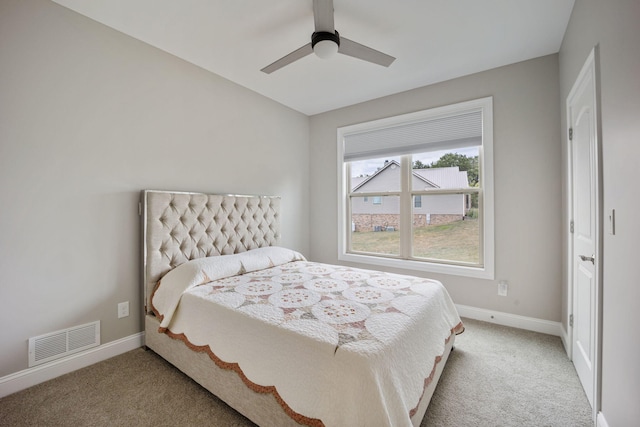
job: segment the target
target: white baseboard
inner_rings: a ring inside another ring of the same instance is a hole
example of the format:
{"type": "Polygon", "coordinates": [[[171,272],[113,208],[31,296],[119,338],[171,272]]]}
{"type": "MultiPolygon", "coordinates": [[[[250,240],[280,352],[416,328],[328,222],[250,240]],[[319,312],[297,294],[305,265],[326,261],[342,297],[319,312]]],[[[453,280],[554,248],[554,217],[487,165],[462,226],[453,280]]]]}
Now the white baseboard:
{"type": "Polygon", "coordinates": [[[598,412],[597,416],[596,425],[598,427],[608,427],[608,423],[606,421],[603,413],[602,412],[598,412]]]}
{"type": "Polygon", "coordinates": [[[0,378],[0,398],[38,384],[96,363],[135,349],[141,347],[144,343],[144,331],[130,336],[107,343],[83,352],[74,354],[67,357],[14,373],[0,378]]]}
{"type": "Polygon", "coordinates": [[[543,333],[552,335],[562,337],[562,327],[560,322],[556,322],[534,318],[495,311],[478,308],[462,305],[455,305],[458,311],[460,316],[511,327],[543,333]]]}
{"type": "MultiPolygon", "coordinates": [[[[26,369],[0,378],[0,398],[38,384],[110,358],[142,346],[144,342],[144,331],[136,334],[99,346],[81,353],[76,354],[32,368],[26,369]]],[[[566,337],[560,323],[517,315],[461,305],[456,305],[460,316],[507,326],[558,336],[565,341],[566,337]]],[[[607,427],[603,414],[598,413],[598,427],[607,427]]]]}

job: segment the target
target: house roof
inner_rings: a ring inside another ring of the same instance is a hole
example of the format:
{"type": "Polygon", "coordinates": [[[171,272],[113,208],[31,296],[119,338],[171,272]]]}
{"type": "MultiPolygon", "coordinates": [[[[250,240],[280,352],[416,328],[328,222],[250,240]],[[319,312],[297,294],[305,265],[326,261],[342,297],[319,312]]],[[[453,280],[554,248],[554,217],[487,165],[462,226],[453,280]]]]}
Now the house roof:
{"type": "Polygon", "coordinates": [[[465,171],[460,171],[458,166],[452,167],[436,168],[416,169],[412,170],[414,175],[428,182],[435,184],[437,188],[469,188],[467,172],[465,171]]]}
{"type": "MultiPolygon", "coordinates": [[[[424,182],[428,188],[439,188],[443,189],[452,188],[465,188],[469,187],[467,173],[466,171],[460,171],[458,165],[453,167],[413,169],[413,176],[424,182]]],[[[353,193],[367,183],[372,181],[386,170],[393,165],[399,168],[399,163],[394,160],[385,162],[384,166],[371,175],[366,177],[352,177],[351,182],[351,186],[353,193]]]]}

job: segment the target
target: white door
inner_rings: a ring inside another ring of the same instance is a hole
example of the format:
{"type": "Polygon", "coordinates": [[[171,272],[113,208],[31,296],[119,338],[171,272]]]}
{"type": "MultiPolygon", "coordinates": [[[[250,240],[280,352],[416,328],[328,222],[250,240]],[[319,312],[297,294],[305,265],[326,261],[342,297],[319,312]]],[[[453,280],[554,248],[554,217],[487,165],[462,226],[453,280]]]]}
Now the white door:
{"type": "Polygon", "coordinates": [[[572,268],[573,329],[572,338],[572,359],[589,401],[594,409],[597,402],[598,357],[599,277],[599,232],[600,232],[598,155],[598,130],[594,52],[592,52],[567,99],[567,111],[572,159],[572,205],[574,228],[572,243],[573,251],[570,268],[572,268]]]}

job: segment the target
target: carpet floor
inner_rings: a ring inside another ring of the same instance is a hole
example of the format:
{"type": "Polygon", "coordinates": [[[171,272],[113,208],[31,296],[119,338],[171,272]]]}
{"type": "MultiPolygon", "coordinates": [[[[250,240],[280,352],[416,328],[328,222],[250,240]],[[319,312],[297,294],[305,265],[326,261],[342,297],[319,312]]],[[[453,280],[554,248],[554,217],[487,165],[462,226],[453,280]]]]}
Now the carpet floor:
{"type": "MultiPolygon", "coordinates": [[[[521,330],[463,318],[467,330],[456,338],[456,346],[450,357],[421,426],[454,426],[458,427],[487,426],[552,426],[573,427],[592,426],[591,408],[581,387],[574,368],[568,358],[558,337],[521,330]]],[[[0,399],[0,426],[255,426],[249,421],[152,352],[137,349],[0,399]]]]}

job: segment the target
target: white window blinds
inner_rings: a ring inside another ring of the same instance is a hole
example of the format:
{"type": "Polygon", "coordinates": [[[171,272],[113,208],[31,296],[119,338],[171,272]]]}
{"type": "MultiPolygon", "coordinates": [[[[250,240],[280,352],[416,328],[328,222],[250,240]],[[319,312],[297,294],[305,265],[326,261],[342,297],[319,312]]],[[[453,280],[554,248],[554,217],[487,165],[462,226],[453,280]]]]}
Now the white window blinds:
{"type": "Polygon", "coordinates": [[[344,135],[344,161],[361,160],[396,155],[410,154],[428,151],[444,150],[478,146],[482,145],[482,111],[480,109],[442,117],[422,119],[360,132],[355,132],[344,135]]]}

